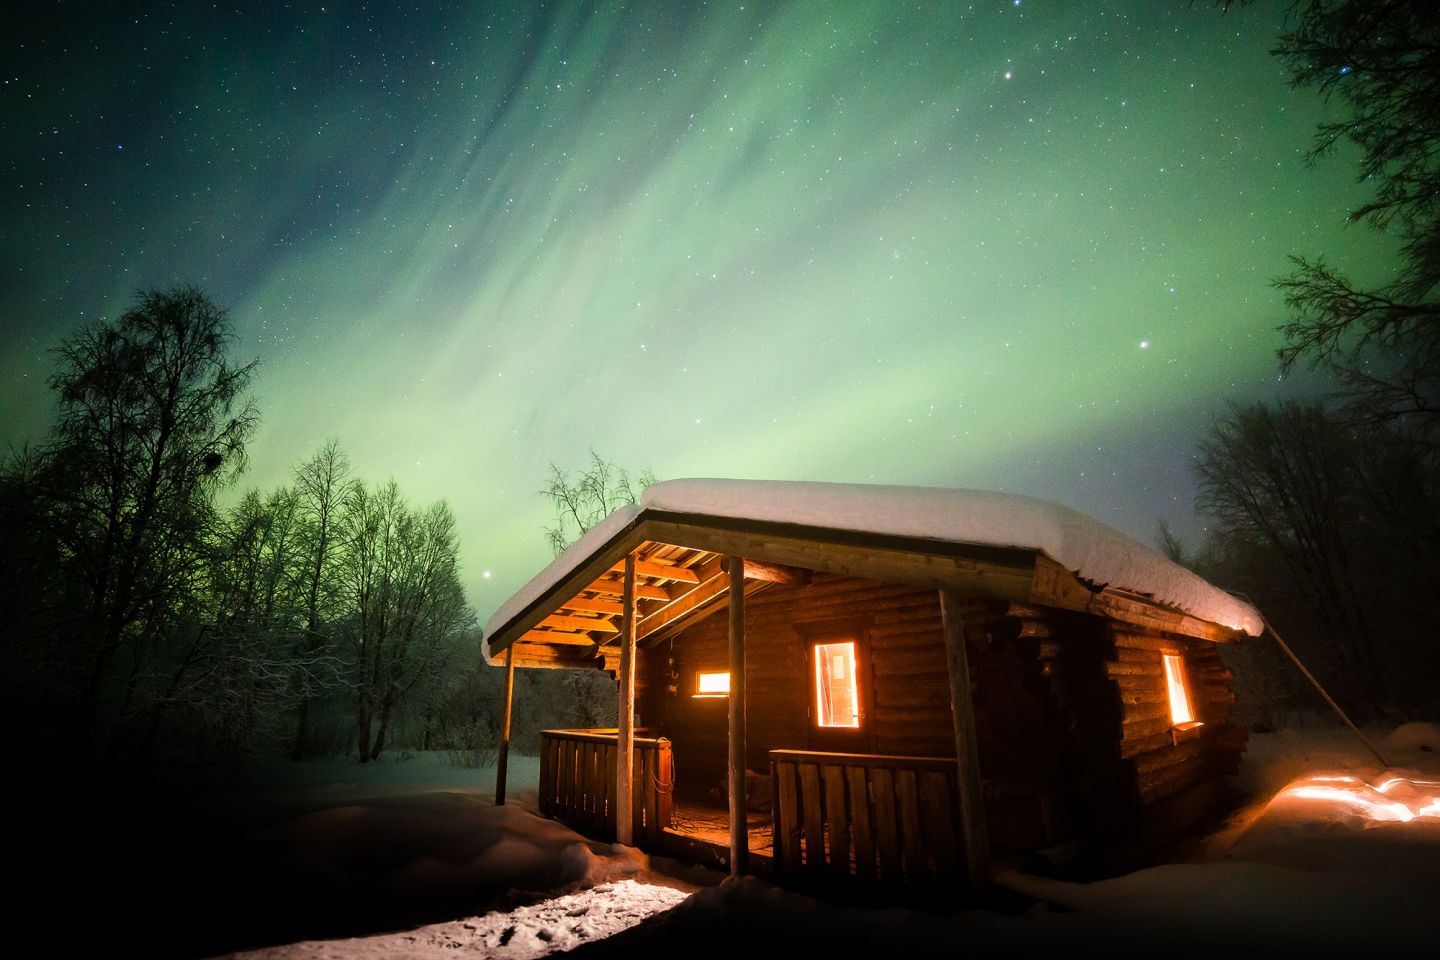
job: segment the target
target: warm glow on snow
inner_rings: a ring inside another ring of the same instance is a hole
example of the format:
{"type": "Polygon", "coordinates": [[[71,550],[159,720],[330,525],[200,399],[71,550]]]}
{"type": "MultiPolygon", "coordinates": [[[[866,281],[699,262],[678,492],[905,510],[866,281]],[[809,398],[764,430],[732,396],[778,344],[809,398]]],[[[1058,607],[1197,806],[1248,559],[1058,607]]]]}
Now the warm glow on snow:
{"type": "Polygon", "coordinates": [[[1354,776],[1314,776],[1290,785],[1278,796],[1339,802],[1346,805],[1370,820],[1378,822],[1407,822],[1419,818],[1440,818],[1440,781],[1413,780],[1395,775],[1375,786],[1354,776]]]}
{"type": "Polygon", "coordinates": [[[1172,723],[1177,725],[1194,721],[1195,717],[1191,708],[1185,682],[1183,659],[1177,655],[1164,655],[1163,659],[1172,723]]]}

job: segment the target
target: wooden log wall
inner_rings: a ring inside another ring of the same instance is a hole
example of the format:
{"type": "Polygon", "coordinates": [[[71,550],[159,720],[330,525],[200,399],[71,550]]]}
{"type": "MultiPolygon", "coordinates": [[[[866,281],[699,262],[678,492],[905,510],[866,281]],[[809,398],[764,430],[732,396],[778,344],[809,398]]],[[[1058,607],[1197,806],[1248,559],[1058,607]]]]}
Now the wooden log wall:
{"type": "MultiPolygon", "coordinates": [[[[612,840],[615,835],[614,795],[618,738],[615,730],[542,730],[538,798],[541,815],[558,819],[588,836],[612,840]]],[[[637,737],[634,741],[632,807],[634,828],[633,839],[638,845],[659,849],[662,830],[672,823],[673,758],[669,740],[637,737]]]]}
{"type": "MultiPolygon", "coordinates": [[[[1245,732],[1229,723],[1231,677],[1212,642],[1160,634],[1082,614],[1001,603],[978,606],[966,621],[982,772],[992,839],[996,845],[1031,851],[1076,838],[1154,845],[1189,828],[1207,808],[1220,775],[1237,771],[1245,732]],[[1166,651],[1183,653],[1199,732],[1177,739],[1169,717],[1161,656],[1166,651]]],[[[799,750],[925,757],[953,757],[949,695],[938,600],[933,591],[818,573],[809,585],[775,585],[747,599],[748,769],[769,772],[769,750],[799,750]],[[848,625],[860,641],[862,728],[842,745],[813,725],[806,643],[827,624],[848,625]]],[[[725,797],[727,700],[694,698],[695,672],[726,670],[726,617],[712,616],[642,652],[637,702],[642,722],[674,741],[677,792],[722,804],[725,797]]]]}
{"type": "MultiPolygon", "coordinates": [[[[748,726],[747,767],[759,774],[768,774],[771,749],[825,749],[845,752],[943,756],[954,751],[938,598],[935,591],[818,573],[809,585],[776,584],[746,600],[748,726]],[[836,742],[814,726],[810,714],[813,693],[806,660],[808,638],[831,627],[855,632],[860,644],[860,691],[865,713],[860,730],[836,742]]],[[[726,617],[711,615],[675,637],[643,650],[637,702],[644,724],[653,724],[675,743],[677,790],[689,795],[723,801],[726,770],[726,699],[693,697],[696,671],[726,671],[726,617]]]]}
{"type": "Polygon", "coordinates": [[[1237,772],[1246,741],[1245,730],[1228,722],[1235,696],[1229,682],[1234,678],[1221,660],[1216,645],[1207,641],[1151,633],[1113,624],[1107,628],[1109,642],[1104,666],[1120,708],[1118,751],[1124,777],[1132,784],[1147,847],[1170,841],[1195,826],[1196,821],[1211,811],[1193,797],[1212,797],[1221,776],[1237,772]],[[1191,707],[1199,726],[1181,730],[1172,722],[1163,661],[1164,654],[1182,655],[1191,707]]]}
{"type": "Polygon", "coordinates": [[[957,771],[954,759],[851,755],[781,750],[770,752],[774,790],[775,876],[786,880],[846,882],[853,879],[910,885],[964,884],[964,858],[957,826],[957,771]]]}

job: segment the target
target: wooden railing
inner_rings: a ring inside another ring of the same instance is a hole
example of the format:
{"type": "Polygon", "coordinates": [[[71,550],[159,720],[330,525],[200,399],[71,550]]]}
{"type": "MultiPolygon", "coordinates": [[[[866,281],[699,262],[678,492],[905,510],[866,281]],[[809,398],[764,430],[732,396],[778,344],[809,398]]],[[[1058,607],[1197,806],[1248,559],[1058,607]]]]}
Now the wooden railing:
{"type": "Polygon", "coordinates": [[[919,885],[964,882],[963,838],[957,826],[957,767],[954,758],[885,756],[776,750],[770,752],[772,778],[775,875],[788,880],[817,880],[853,878],[919,885]]]}
{"type": "MultiPolygon", "coordinates": [[[[613,729],[547,730],[541,733],[539,804],[541,815],[560,819],[582,833],[598,839],[614,839],[615,831],[614,797],[616,785],[617,730],[613,729]]],[[[669,740],[638,737],[634,737],[632,802],[634,840],[640,845],[658,845],[662,830],[672,822],[673,764],[669,740]]]]}

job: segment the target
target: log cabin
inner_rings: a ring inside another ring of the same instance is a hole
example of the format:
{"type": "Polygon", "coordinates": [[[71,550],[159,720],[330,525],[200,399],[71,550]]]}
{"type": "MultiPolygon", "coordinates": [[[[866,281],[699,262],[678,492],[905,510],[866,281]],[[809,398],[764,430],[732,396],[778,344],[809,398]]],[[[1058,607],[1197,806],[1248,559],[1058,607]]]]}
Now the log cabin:
{"type": "Polygon", "coordinates": [[[502,605],[485,627],[486,657],[508,671],[497,803],[503,803],[515,668],[608,670],[618,682],[617,729],[543,731],[538,807],[588,835],[713,862],[790,885],[980,894],[1001,865],[1076,876],[1122,873],[1213,815],[1246,745],[1245,731],[1228,721],[1234,695],[1217,647],[1262,630],[1258,610],[1111,528],[1060,505],[997,492],[895,486],[726,480],[673,480],[648,487],[638,504],[618,510],[592,529],[502,605]]]}

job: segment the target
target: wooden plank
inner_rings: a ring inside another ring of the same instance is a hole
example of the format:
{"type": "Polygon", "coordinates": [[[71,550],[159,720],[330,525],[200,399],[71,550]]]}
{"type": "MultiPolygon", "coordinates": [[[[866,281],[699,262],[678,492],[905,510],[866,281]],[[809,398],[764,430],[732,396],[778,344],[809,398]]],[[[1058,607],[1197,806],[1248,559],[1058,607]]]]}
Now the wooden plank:
{"type": "Polygon", "coordinates": [[[1170,716],[1170,708],[1168,702],[1137,702],[1135,703],[1125,703],[1123,711],[1124,724],[1128,725],[1138,722],[1163,718],[1168,720],[1170,716]]]}
{"type": "Polygon", "coordinates": [[[1163,716],[1146,720],[1123,724],[1121,734],[1121,742],[1143,739],[1162,732],[1168,732],[1174,725],[1167,714],[1163,716]]]}
{"type": "Polygon", "coordinates": [[[554,786],[552,778],[554,738],[542,732],[541,741],[538,787],[538,805],[541,815],[545,817],[551,816],[554,811],[554,786]]]}
{"type": "Polygon", "coordinates": [[[658,757],[659,785],[658,825],[661,830],[670,827],[673,821],[673,790],[675,779],[672,747],[668,740],[655,746],[658,757]]]}
{"type": "Polygon", "coordinates": [[[855,872],[860,879],[869,879],[875,876],[876,866],[871,819],[871,805],[868,793],[867,768],[859,766],[846,766],[845,773],[849,793],[850,821],[854,840],[855,872]]]}
{"type": "Polygon", "coordinates": [[[672,601],[646,615],[640,624],[638,635],[644,639],[682,620],[702,607],[729,593],[729,582],[724,575],[706,581],[682,594],[678,593],[672,601]]]}
{"type": "Polygon", "coordinates": [[[807,569],[764,562],[746,558],[744,573],[746,579],[793,585],[801,585],[811,583],[812,573],[807,569]]]}
{"type": "Polygon", "coordinates": [[[1029,597],[1034,570],[1033,551],[953,545],[941,545],[925,540],[926,550],[945,549],[942,555],[916,553],[920,543],[913,538],[901,538],[725,518],[689,518],[665,519],[656,511],[645,521],[644,528],[649,538],[706,550],[846,576],[855,576],[921,587],[959,586],[981,594],[1019,600],[1029,597]]]}
{"type": "Polygon", "coordinates": [[[550,644],[566,646],[595,646],[595,639],[586,634],[570,631],[548,630],[531,630],[524,634],[517,642],[550,644]]]}
{"type": "Polygon", "coordinates": [[[825,814],[829,829],[828,861],[833,872],[849,875],[851,869],[849,819],[845,807],[846,788],[843,766],[837,763],[828,763],[821,766],[825,806],[825,814]]]}
{"type": "Polygon", "coordinates": [[[599,753],[597,761],[601,773],[599,793],[597,800],[597,807],[601,821],[607,835],[613,836],[615,823],[614,798],[616,751],[617,744],[613,742],[597,743],[599,753]]]}
{"type": "Polygon", "coordinates": [[[1143,773],[1169,766],[1203,759],[1206,749],[1204,742],[1196,739],[1183,742],[1167,751],[1149,754],[1136,759],[1135,766],[1137,772],[1143,773]]]}
{"type": "Polygon", "coordinates": [[[618,719],[615,803],[617,814],[615,835],[617,844],[633,845],[633,819],[632,814],[634,741],[635,653],[637,616],[635,559],[633,552],[626,554],[623,567],[622,626],[620,637],[621,659],[619,672],[618,719]]]}
{"type": "Polygon", "coordinates": [[[1157,654],[1164,653],[1175,654],[1184,652],[1190,644],[1186,642],[1161,636],[1118,629],[1113,629],[1110,634],[1112,641],[1116,647],[1150,651],[1157,654]]]}
{"type": "Polygon", "coordinates": [[[956,745],[957,801],[960,840],[966,859],[966,876],[973,894],[979,895],[989,886],[991,875],[989,840],[979,768],[978,746],[964,633],[965,629],[964,608],[960,600],[951,590],[941,590],[940,596],[951,691],[952,720],[956,745]]]}
{"type": "Polygon", "coordinates": [[[576,597],[566,602],[560,609],[567,610],[591,612],[618,616],[623,613],[623,604],[620,602],[591,598],[576,597]]]}
{"type": "Polygon", "coordinates": [[[1143,627],[1220,643],[1232,642],[1246,636],[1243,631],[1164,609],[1140,598],[1123,596],[1108,587],[1092,597],[1088,608],[1091,612],[1143,627]]]}
{"type": "Polygon", "coordinates": [[[895,782],[897,794],[899,819],[905,854],[904,871],[907,881],[912,882],[928,880],[931,875],[926,847],[924,842],[919,800],[917,777],[913,770],[899,770],[895,782]]]}
{"type": "Polygon", "coordinates": [[[798,766],[803,823],[804,853],[806,867],[811,870],[823,868],[826,862],[825,826],[818,764],[806,763],[798,766]]]}
{"type": "Polygon", "coordinates": [[[897,881],[901,876],[902,853],[897,818],[893,770],[884,767],[871,770],[873,827],[875,843],[879,861],[879,875],[881,880],[897,881]]]}
{"type": "MultiPolygon", "coordinates": [[[[599,617],[592,618],[555,615],[551,615],[541,620],[541,625],[554,630],[576,632],[587,632],[618,633],[620,628],[607,619],[599,617]]],[[[532,631],[528,636],[546,637],[550,635],[539,631],[532,631]]]]}
{"type": "Polygon", "coordinates": [[[794,876],[798,874],[801,863],[800,856],[800,813],[797,783],[797,763],[780,761],[775,764],[778,782],[779,805],[775,811],[775,831],[779,836],[774,848],[779,857],[778,867],[787,875],[794,876]]]}
{"type": "Polygon", "coordinates": [[[1159,663],[1142,663],[1109,661],[1103,664],[1108,675],[1113,678],[1122,676],[1137,677],[1158,677],[1163,676],[1163,666],[1159,663]]]}
{"type": "Polygon", "coordinates": [[[737,879],[745,874],[748,866],[748,840],[747,795],[745,778],[746,734],[746,707],[745,598],[744,562],[741,557],[731,555],[725,560],[729,586],[728,617],[728,661],[731,688],[728,700],[728,774],[730,829],[730,875],[737,879]]]}
{"type": "MultiPolygon", "coordinates": [[[[592,582],[582,589],[591,592],[605,594],[611,596],[623,597],[625,592],[625,584],[620,581],[614,581],[606,579],[601,579],[592,582]]],[[[655,585],[636,583],[633,588],[636,599],[667,600],[671,599],[669,592],[663,588],[655,585]]]]}
{"type": "MultiPolygon", "coordinates": [[[[644,577],[652,579],[664,579],[695,584],[699,582],[699,577],[695,571],[684,567],[639,560],[633,560],[634,572],[637,577],[644,577]]],[[[629,568],[623,563],[611,567],[611,572],[620,572],[629,568]]]]}
{"type": "Polygon", "coordinates": [[[1173,745],[1173,740],[1168,727],[1165,731],[1144,737],[1139,737],[1122,741],[1119,748],[1119,754],[1122,760],[1155,750],[1168,749],[1173,745]]]}
{"type": "Polygon", "coordinates": [[[959,860],[954,829],[954,818],[949,777],[943,772],[926,771],[919,774],[919,783],[921,812],[930,840],[930,847],[934,854],[937,880],[955,880],[959,860]]]}
{"type": "Polygon", "coordinates": [[[574,761],[573,743],[562,739],[557,741],[557,746],[559,750],[559,784],[557,792],[557,803],[559,815],[567,820],[572,814],[571,801],[573,795],[574,761]]]}
{"type": "Polygon", "coordinates": [[[861,766],[866,768],[885,767],[896,769],[934,770],[947,772],[954,769],[955,759],[948,757],[912,756],[875,754],[857,754],[817,751],[786,750],[770,750],[771,757],[789,762],[840,763],[847,767],[861,766]]]}

